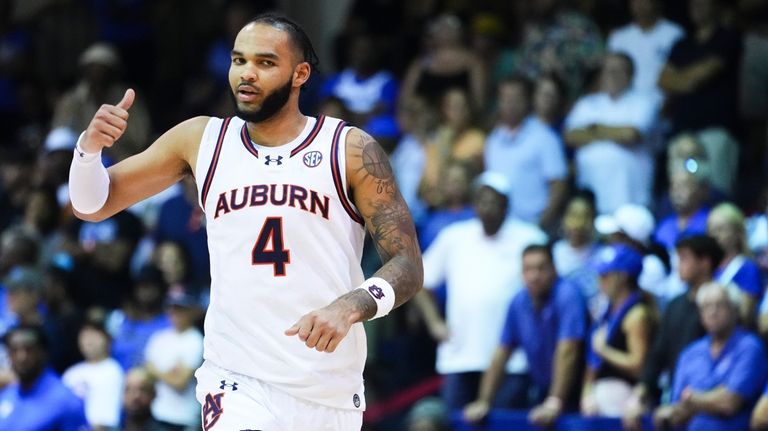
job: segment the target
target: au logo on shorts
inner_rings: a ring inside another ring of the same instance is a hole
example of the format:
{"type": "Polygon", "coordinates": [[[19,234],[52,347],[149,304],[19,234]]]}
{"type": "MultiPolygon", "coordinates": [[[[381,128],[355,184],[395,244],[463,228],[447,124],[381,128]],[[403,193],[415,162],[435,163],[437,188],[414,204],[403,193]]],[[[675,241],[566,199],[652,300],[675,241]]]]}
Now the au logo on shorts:
{"type": "Polygon", "coordinates": [[[311,151],[306,153],[303,157],[303,161],[306,166],[312,168],[317,166],[321,163],[322,159],[322,153],[318,151],[311,151]]]}
{"type": "Polygon", "coordinates": [[[222,399],[225,393],[220,393],[213,395],[208,393],[205,398],[205,404],[202,411],[203,421],[203,429],[206,431],[210,430],[219,420],[223,412],[222,399]]]}
{"type": "Polygon", "coordinates": [[[353,403],[356,408],[359,408],[361,403],[361,402],[360,398],[358,394],[354,394],[353,397],[353,403]]]}

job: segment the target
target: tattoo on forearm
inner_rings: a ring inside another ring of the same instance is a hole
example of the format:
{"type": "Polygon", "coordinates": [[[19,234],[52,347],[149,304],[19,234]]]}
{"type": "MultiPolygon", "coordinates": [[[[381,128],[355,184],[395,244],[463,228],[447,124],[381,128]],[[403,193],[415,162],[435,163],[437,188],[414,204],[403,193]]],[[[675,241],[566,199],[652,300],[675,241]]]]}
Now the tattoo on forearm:
{"type": "Polygon", "coordinates": [[[383,263],[376,275],[388,280],[396,291],[396,307],[406,301],[422,286],[422,264],[415,229],[407,206],[397,188],[394,174],[386,154],[378,143],[365,132],[356,131],[357,135],[348,141],[348,150],[356,168],[354,172],[361,184],[368,190],[375,190],[375,194],[359,195],[359,208],[365,208],[370,234],[383,263]]]}
{"type": "Polygon", "coordinates": [[[387,262],[394,254],[411,249],[411,245],[404,242],[412,239],[409,238],[415,238],[415,230],[411,221],[409,211],[402,205],[388,205],[383,202],[370,202],[375,211],[371,218],[371,224],[373,228],[371,232],[372,238],[380,254],[382,261],[387,262]]]}

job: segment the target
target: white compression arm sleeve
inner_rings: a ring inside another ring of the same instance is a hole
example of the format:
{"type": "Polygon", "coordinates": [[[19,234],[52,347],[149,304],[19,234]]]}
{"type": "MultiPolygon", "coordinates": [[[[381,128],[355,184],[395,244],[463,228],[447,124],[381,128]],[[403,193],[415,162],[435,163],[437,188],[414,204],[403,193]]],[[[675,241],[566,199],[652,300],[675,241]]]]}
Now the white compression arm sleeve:
{"type": "Polygon", "coordinates": [[[84,214],[93,214],[103,207],[108,197],[110,179],[107,171],[101,161],[101,150],[97,153],[86,153],[81,150],[80,143],[84,136],[84,132],[78,140],[70,168],[69,179],[69,193],[73,208],[77,211],[84,214]]]}

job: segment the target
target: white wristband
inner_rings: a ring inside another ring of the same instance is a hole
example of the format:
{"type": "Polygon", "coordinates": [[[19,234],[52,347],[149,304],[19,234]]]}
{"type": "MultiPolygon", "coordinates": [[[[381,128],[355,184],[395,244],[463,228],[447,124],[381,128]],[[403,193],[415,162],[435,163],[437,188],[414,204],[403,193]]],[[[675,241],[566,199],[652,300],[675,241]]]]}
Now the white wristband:
{"type": "Polygon", "coordinates": [[[93,214],[103,207],[108,197],[110,180],[108,172],[101,162],[101,150],[97,153],[86,153],[82,151],[79,143],[85,134],[81,134],[74,152],[69,175],[69,195],[73,208],[82,214],[93,214]]]}
{"type": "Polygon", "coordinates": [[[356,288],[366,291],[375,301],[377,305],[377,310],[375,315],[370,320],[371,320],[385,316],[394,308],[395,300],[395,293],[393,287],[385,280],[379,277],[373,277],[366,280],[359,286],[356,288]]]}

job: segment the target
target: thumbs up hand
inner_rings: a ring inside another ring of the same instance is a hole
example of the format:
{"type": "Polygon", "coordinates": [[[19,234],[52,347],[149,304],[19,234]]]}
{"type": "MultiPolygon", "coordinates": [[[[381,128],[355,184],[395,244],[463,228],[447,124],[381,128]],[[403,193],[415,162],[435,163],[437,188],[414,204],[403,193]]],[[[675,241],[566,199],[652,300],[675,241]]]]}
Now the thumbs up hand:
{"type": "Polygon", "coordinates": [[[122,99],[116,105],[102,104],[94,116],[87,129],[84,138],[80,144],[80,149],[87,153],[96,153],[105,147],[111,147],[117,139],[121,138],[127,127],[127,121],[129,117],[128,111],[134,102],[135,96],[134,90],[129,88],[126,91],[122,99]]]}

